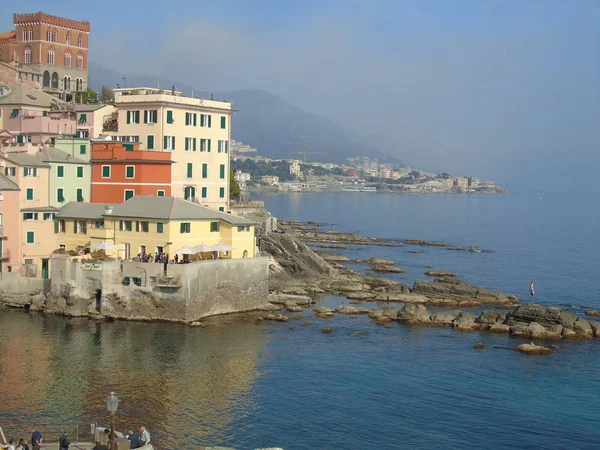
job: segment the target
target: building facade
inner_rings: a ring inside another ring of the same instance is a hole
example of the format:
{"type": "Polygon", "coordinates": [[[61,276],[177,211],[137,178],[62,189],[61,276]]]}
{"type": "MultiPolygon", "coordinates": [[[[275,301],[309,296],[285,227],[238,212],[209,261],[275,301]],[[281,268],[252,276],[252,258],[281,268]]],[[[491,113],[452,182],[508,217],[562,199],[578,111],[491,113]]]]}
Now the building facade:
{"type": "Polygon", "coordinates": [[[148,195],[167,197],[171,197],[171,177],[172,153],[141,150],[141,145],[137,143],[125,143],[101,140],[92,142],[91,149],[92,176],[91,181],[91,203],[119,204],[135,196],[148,195]]]}
{"type": "Polygon", "coordinates": [[[110,128],[110,124],[113,117],[116,117],[116,109],[113,105],[103,104],[78,104],[75,106],[77,113],[77,137],[82,138],[97,139],[103,133],[105,128],[110,128]]]}
{"type": "Polygon", "coordinates": [[[40,160],[50,165],[48,195],[48,204],[53,207],[58,208],[72,201],[77,202],[90,202],[91,168],[89,162],[78,158],[67,153],[59,149],[51,147],[44,147],[39,151],[37,155],[40,160]]]}
{"type": "Polygon", "coordinates": [[[18,238],[20,234],[19,229],[19,221],[14,219],[19,213],[19,186],[9,178],[4,175],[4,170],[0,174],[0,273],[8,271],[8,266],[11,262],[11,257],[17,257],[18,253],[19,243],[18,238]]]}
{"type": "Polygon", "coordinates": [[[142,142],[146,150],[169,152],[174,163],[171,169],[172,196],[182,198],[225,212],[229,204],[229,169],[230,165],[229,144],[230,140],[232,107],[232,103],[184,97],[178,92],[149,88],[135,88],[133,89],[114,89],[115,103],[118,113],[118,130],[114,133],[119,139],[142,142]]]}
{"type": "Polygon", "coordinates": [[[241,217],[225,213],[174,197],[136,196],[118,205],[91,204],[85,203],[69,203],[58,211],[55,233],[57,237],[56,246],[62,246],[67,251],[74,250],[79,253],[101,242],[106,241],[121,247],[112,254],[128,261],[140,253],[168,253],[172,259],[176,250],[185,246],[224,244],[233,248],[227,252],[220,252],[220,257],[236,259],[255,257],[255,223],[241,217]]]}
{"type": "Polygon", "coordinates": [[[83,138],[59,137],[54,138],[54,147],[70,155],[86,162],[89,162],[90,158],[91,148],[91,140],[83,138]]]}
{"type": "Polygon", "coordinates": [[[88,84],[88,58],[90,23],[86,21],[79,21],[51,15],[41,12],[23,14],[13,14],[13,21],[15,30],[0,35],[0,58],[5,61],[14,61],[24,66],[33,68],[40,75],[43,90],[60,95],[64,98],[71,92],[87,90],[88,84]]]}

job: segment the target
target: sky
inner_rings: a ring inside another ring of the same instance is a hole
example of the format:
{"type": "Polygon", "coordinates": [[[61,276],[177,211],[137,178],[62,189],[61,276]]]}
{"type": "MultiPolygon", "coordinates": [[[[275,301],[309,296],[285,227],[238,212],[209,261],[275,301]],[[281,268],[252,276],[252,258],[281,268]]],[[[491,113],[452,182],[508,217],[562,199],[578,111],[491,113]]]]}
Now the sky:
{"type": "Polygon", "coordinates": [[[425,170],[473,175],[517,185],[568,181],[571,185],[593,186],[590,177],[600,171],[600,0],[308,0],[297,2],[280,0],[174,1],[169,3],[147,0],[143,3],[106,0],[95,2],[30,0],[25,10],[14,11],[14,4],[0,3],[0,29],[11,29],[12,13],[42,11],[92,22],[90,60],[123,73],[158,75],[187,83],[200,90],[216,92],[253,88],[266,90],[303,109],[334,120],[369,144],[425,170]]]}

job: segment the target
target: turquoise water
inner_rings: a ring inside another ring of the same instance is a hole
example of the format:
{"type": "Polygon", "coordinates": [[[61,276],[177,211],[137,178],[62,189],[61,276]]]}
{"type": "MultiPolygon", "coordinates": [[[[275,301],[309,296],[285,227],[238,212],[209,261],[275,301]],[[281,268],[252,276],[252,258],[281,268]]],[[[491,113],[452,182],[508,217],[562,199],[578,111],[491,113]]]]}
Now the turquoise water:
{"type": "MultiPolygon", "coordinates": [[[[562,342],[551,356],[530,357],[492,347],[513,346],[520,341],[505,335],[455,332],[449,329],[412,327],[395,324],[389,329],[372,325],[367,317],[317,319],[307,310],[303,318],[285,323],[255,325],[251,320],[198,329],[168,324],[87,321],[4,310],[0,312],[0,423],[8,437],[26,436],[30,423],[37,423],[48,437],[57,436],[62,427],[85,429],[93,419],[105,423],[104,398],[113,389],[122,398],[117,427],[123,429],[145,423],[160,449],[195,448],[210,444],[247,448],[276,445],[288,449],[397,449],[530,448],[577,449],[598,448],[600,441],[600,410],[596,404],[600,394],[600,341],[562,342]],[[478,340],[486,344],[484,351],[471,348],[478,340]],[[326,325],[335,329],[331,335],[319,332],[326,325]]],[[[347,252],[352,257],[378,256],[392,259],[408,273],[390,277],[409,283],[423,275],[427,265],[457,273],[466,281],[526,297],[530,279],[535,276],[539,303],[565,306],[578,312],[583,307],[600,308],[600,290],[597,282],[600,214],[592,197],[563,195],[455,196],[427,196],[345,193],[263,196],[269,208],[277,217],[338,223],[334,228],[394,239],[412,238],[444,241],[460,246],[477,245],[497,253],[466,253],[423,247],[418,255],[408,253],[409,248],[358,247],[347,252]]],[[[318,302],[334,307],[347,300],[329,296],[318,302]]]]}

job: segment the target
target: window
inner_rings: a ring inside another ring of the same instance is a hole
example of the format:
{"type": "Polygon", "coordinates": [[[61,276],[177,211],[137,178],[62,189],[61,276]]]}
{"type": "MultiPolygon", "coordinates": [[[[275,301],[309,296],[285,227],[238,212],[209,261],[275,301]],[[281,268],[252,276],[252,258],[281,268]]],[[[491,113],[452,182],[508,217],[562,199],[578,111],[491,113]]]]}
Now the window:
{"type": "Polygon", "coordinates": [[[159,223],[156,224],[156,233],[159,234],[163,234],[164,232],[164,224],[159,222],[159,223]]]}
{"type": "Polygon", "coordinates": [[[186,173],[186,177],[189,178],[193,178],[193,163],[187,163],[186,173]]]}
{"type": "Polygon", "coordinates": [[[34,198],[34,189],[32,188],[27,188],[26,191],[26,200],[33,200],[34,198]]]}
{"type": "Polygon", "coordinates": [[[211,222],[210,225],[210,232],[219,232],[220,230],[220,222],[211,222]]]}
{"type": "Polygon", "coordinates": [[[83,202],[84,200],[83,193],[83,189],[81,188],[77,188],[76,190],[76,194],[77,202],[83,202]]]}
{"type": "Polygon", "coordinates": [[[149,150],[153,150],[154,148],[154,136],[152,135],[148,135],[147,138],[147,144],[146,148],[149,150]]]}
{"type": "Polygon", "coordinates": [[[157,123],[157,110],[145,110],[144,113],[144,123],[157,123]]]}
{"type": "Polygon", "coordinates": [[[224,198],[225,196],[225,189],[224,187],[220,187],[219,190],[219,196],[220,198],[224,198]]]}
{"type": "Polygon", "coordinates": [[[149,223],[144,221],[136,221],[136,232],[148,232],[149,228],[149,223]]]}
{"type": "Polygon", "coordinates": [[[80,153],[81,155],[85,155],[87,151],[86,146],[85,144],[81,144],[80,147],[80,153]]]}
{"type": "Polygon", "coordinates": [[[133,190],[125,190],[124,193],[124,200],[126,201],[131,198],[135,195],[135,191],[133,190]]]}
{"type": "Polygon", "coordinates": [[[186,126],[196,126],[197,124],[197,115],[196,113],[192,113],[186,112],[186,117],[185,122],[186,126]]]}
{"type": "Polygon", "coordinates": [[[95,220],[94,228],[99,229],[104,229],[104,220],[97,220],[96,222],[95,220]]]}
{"type": "Polygon", "coordinates": [[[35,232],[33,231],[27,231],[26,236],[26,243],[29,244],[34,244],[35,242],[35,232]]]}
{"type": "Polygon", "coordinates": [[[120,231],[132,231],[132,221],[122,220],[120,220],[120,228],[119,226],[120,231]]]}
{"type": "Polygon", "coordinates": [[[31,48],[30,50],[29,48],[25,50],[24,55],[24,63],[26,64],[30,64],[31,62],[31,57],[32,53],[31,52],[31,48]]]}
{"type": "Polygon", "coordinates": [[[140,122],[140,112],[139,110],[136,110],[132,111],[127,111],[126,122],[128,124],[132,123],[137,124],[141,123],[140,122]]]}
{"type": "Polygon", "coordinates": [[[225,208],[223,207],[219,207],[218,209],[220,212],[224,212],[225,208]]]}
{"type": "Polygon", "coordinates": [[[203,152],[210,152],[211,150],[211,139],[201,139],[200,142],[200,151],[203,152]]]}
{"type": "Polygon", "coordinates": [[[180,233],[183,234],[187,234],[191,233],[191,223],[187,222],[188,223],[181,223],[180,226],[180,233]]]}
{"type": "Polygon", "coordinates": [[[64,58],[64,63],[65,67],[71,68],[71,54],[69,53],[65,53],[64,58]]]}
{"type": "Polygon", "coordinates": [[[228,153],[228,141],[226,140],[219,140],[218,143],[218,153],[228,153]]]}
{"type": "Polygon", "coordinates": [[[54,65],[54,51],[50,50],[47,55],[48,57],[48,61],[47,61],[49,65],[54,65]]]}
{"type": "Polygon", "coordinates": [[[175,150],[175,136],[164,136],[163,149],[166,150],[175,150]]]}
{"type": "Polygon", "coordinates": [[[75,221],[74,222],[74,233],[77,234],[87,234],[87,222],[84,220],[77,220],[75,221]]]}
{"type": "Polygon", "coordinates": [[[221,116],[220,121],[220,125],[221,129],[226,129],[226,116],[221,116]]]}
{"type": "Polygon", "coordinates": [[[81,114],[79,119],[79,123],[86,123],[87,121],[87,114],[81,114]]]}
{"type": "Polygon", "coordinates": [[[111,176],[111,166],[107,165],[103,165],[102,168],[102,178],[110,178],[111,176]]]}
{"type": "Polygon", "coordinates": [[[83,36],[81,33],[78,37],[78,42],[77,46],[81,48],[83,47],[83,36]]]}
{"type": "Polygon", "coordinates": [[[157,196],[162,197],[166,196],[165,195],[165,191],[163,190],[157,190],[157,196]]]}
{"type": "Polygon", "coordinates": [[[202,187],[201,192],[202,197],[203,199],[207,198],[207,187],[202,187]]]}
{"type": "Polygon", "coordinates": [[[57,42],[57,33],[58,32],[54,31],[52,33],[52,42],[57,42]]]}
{"type": "Polygon", "coordinates": [[[83,69],[83,56],[79,55],[76,58],[76,68],[79,69],[83,69]]]}
{"type": "Polygon", "coordinates": [[[23,220],[26,221],[30,221],[37,220],[37,213],[23,213],[23,220]]]}
{"type": "Polygon", "coordinates": [[[207,174],[208,169],[208,165],[207,163],[203,163],[202,166],[202,178],[207,178],[208,176],[208,172],[207,174]]]}
{"type": "Polygon", "coordinates": [[[14,167],[6,167],[5,170],[5,175],[8,176],[13,176],[13,178],[16,174],[16,168],[14,167]]]}
{"type": "Polygon", "coordinates": [[[37,171],[36,168],[29,167],[25,167],[24,170],[24,176],[27,177],[34,177],[37,175],[37,171]]]}
{"type": "Polygon", "coordinates": [[[11,116],[9,117],[14,118],[19,116],[19,109],[17,108],[12,110],[11,115],[11,116]]]}
{"type": "Polygon", "coordinates": [[[77,176],[77,178],[83,178],[84,176],[84,167],[82,166],[77,166],[76,170],[77,176]]]}
{"type": "Polygon", "coordinates": [[[135,176],[135,166],[128,165],[127,167],[126,165],[126,178],[134,178],[135,176]]]}
{"type": "Polygon", "coordinates": [[[238,226],[237,228],[238,232],[249,232],[250,230],[250,226],[246,225],[247,226],[238,226]]]}
{"type": "Polygon", "coordinates": [[[171,110],[167,110],[167,123],[169,124],[173,124],[174,122],[173,115],[173,111],[171,110]]]}
{"type": "Polygon", "coordinates": [[[222,164],[220,166],[220,178],[223,179],[225,178],[225,166],[226,165],[222,164]]]}
{"type": "Polygon", "coordinates": [[[68,34],[67,32],[65,41],[66,45],[70,45],[71,37],[69,32],[68,34]]]}
{"type": "Polygon", "coordinates": [[[211,126],[211,115],[207,114],[201,114],[200,117],[200,127],[206,127],[210,128],[211,126]]]}
{"type": "Polygon", "coordinates": [[[57,166],[57,177],[59,178],[63,178],[64,176],[64,166],[57,166]]]}
{"type": "Polygon", "coordinates": [[[57,202],[62,203],[65,201],[64,196],[64,189],[62,188],[58,188],[57,191],[57,202]]]}
{"type": "Polygon", "coordinates": [[[66,230],[66,224],[65,220],[61,220],[63,219],[55,221],[55,233],[64,233],[66,230]]]}
{"type": "Polygon", "coordinates": [[[43,220],[54,220],[55,218],[55,213],[43,213],[43,220]]]}
{"type": "Polygon", "coordinates": [[[194,199],[196,195],[196,188],[193,186],[185,186],[184,189],[184,196],[185,200],[192,201],[194,201],[194,199]]]}
{"type": "Polygon", "coordinates": [[[196,138],[192,138],[186,137],[185,140],[185,151],[196,151],[196,138]]]}

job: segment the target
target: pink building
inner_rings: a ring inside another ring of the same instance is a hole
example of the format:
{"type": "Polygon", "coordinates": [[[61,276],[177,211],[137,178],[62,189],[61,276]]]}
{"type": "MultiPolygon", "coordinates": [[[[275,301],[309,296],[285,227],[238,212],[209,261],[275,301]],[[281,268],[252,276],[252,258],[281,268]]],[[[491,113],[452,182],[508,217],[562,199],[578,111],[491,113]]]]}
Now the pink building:
{"type": "Polygon", "coordinates": [[[19,246],[19,222],[13,219],[19,212],[19,188],[17,184],[0,172],[0,273],[9,271],[9,265],[11,261],[11,257],[17,257],[19,246]]]}
{"type": "Polygon", "coordinates": [[[42,85],[41,79],[41,75],[37,72],[35,68],[21,65],[21,64],[13,62],[4,62],[0,61],[0,82],[7,83],[13,83],[22,82],[37,89],[41,89],[42,85]]]}
{"type": "Polygon", "coordinates": [[[14,142],[18,144],[32,143],[37,145],[51,143],[52,139],[58,136],[74,136],[77,130],[75,113],[72,106],[42,91],[22,83],[0,84],[0,106],[3,130],[7,131],[14,136],[14,142]]]}
{"type": "Polygon", "coordinates": [[[77,137],[82,138],[96,139],[105,131],[116,131],[110,129],[114,119],[116,121],[117,111],[114,105],[100,104],[77,104],[75,107],[77,115],[77,137]]]}

